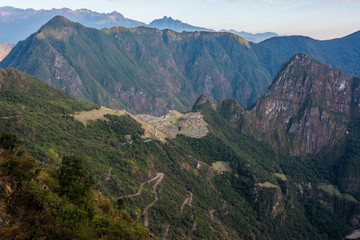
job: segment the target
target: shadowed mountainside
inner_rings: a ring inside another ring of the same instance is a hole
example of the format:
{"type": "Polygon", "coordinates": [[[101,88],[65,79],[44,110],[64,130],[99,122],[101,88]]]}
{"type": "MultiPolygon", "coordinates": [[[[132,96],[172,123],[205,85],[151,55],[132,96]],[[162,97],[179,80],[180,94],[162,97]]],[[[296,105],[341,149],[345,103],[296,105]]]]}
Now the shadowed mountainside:
{"type": "Polygon", "coordinates": [[[200,94],[205,93],[216,101],[230,98],[234,98],[245,108],[249,107],[265,92],[280,68],[282,63],[299,51],[304,52],[326,63],[343,69],[347,73],[358,75],[360,71],[358,63],[360,56],[359,44],[360,38],[357,33],[344,38],[326,41],[319,41],[303,37],[276,37],[257,44],[250,43],[243,39],[230,33],[192,32],[177,33],[170,30],[159,30],[141,27],[132,29],[118,27],[100,30],[90,29],[61,17],[55,17],[25,41],[19,42],[0,65],[2,67],[14,67],[38,77],[50,85],[80,99],[84,99],[113,108],[125,108],[131,112],[161,115],[172,109],[183,111],[190,109],[192,104],[200,94]]]}

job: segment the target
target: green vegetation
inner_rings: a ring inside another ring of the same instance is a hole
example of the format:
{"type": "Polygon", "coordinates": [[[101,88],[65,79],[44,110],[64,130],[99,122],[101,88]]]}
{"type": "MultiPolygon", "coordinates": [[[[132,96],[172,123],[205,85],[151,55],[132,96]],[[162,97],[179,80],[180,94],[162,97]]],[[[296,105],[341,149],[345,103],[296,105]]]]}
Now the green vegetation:
{"type": "MultiPolygon", "coordinates": [[[[0,228],[1,239],[154,239],[146,229],[134,221],[111,200],[100,195],[97,191],[91,190],[92,186],[86,171],[83,171],[84,161],[75,157],[65,157],[59,171],[45,168],[39,168],[36,159],[19,149],[15,151],[11,149],[0,149],[0,176],[1,180],[0,195],[0,213],[2,224],[0,228]]],[[[5,146],[9,142],[2,142],[1,146],[5,146]]]]}
{"type": "Polygon", "coordinates": [[[356,46],[359,42],[359,36],[353,36],[327,41],[320,41],[305,37],[276,37],[257,44],[249,43],[240,37],[229,33],[201,32],[196,33],[190,32],[177,33],[169,30],[160,31],[155,29],[141,27],[133,29],[118,27],[99,30],[88,28],[59,16],[52,19],[37,32],[24,41],[19,42],[1,64],[1,67],[14,67],[38,77],[50,85],[75,97],[113,108],[125,108],[131,112],[149,112],[160,115],[173,108],[179,111],[187,111],[200,94],[205,93],[217,100],[234,98],[244,107],[250,107],[260,96],[264,94],[281,67],[282,63],[298,52],[303,52],[325,63],[343,69],[346,73],[360,75],[359,61],[360,52],[356,46]]]}
{"type": "Polygon", "coordinates": [[[360,76],[360,69],[358,64],[356,63],[360,57],[360,51],[354,49],[354,46],[359,43],[359,36],[354,35],[354,36],[347,37],[325,41],[321,41],[301,36],[279,37],[269,39],[255,45],[254,50],[261,63],[266,65],[272,77],[275,77],[279,70],[281,65],[295,54],[300,52],[305,53],[318,60],[326,64],[330,64],[334,67],[340,67],[345,73],[360,76]]]}
{"type": "MultiPolygon", "coordinates": [[[[0,76],[1,89],[0,100],[0,132],[5,132],[0,139],[2,145],[10,144],[9,150],[1,150],[1,181],[21,183],[21,188],[12,189],[10,205],[13,212],[4,212],[1,217],[7,215],[10,222],[1,231],[6,231],[10,240],[23,235],[27,238],[72,239],[143,239],[150,236],[148,230],[141,226],[145,221],[144,209],[148,208],[149,230],[161,239],[170,224],[168,239],[191,238],[196,239],[252,239],[254,235],[259,239],[325,239],[335,239],[346,234],[345,222],[330,211],[323,215],[327,225],[333,224],[334,228],[326,229],[324,224],[318,226],[306,209],[311,194],[306,191],[302,197],[296,184],[304,180],[304,175],[300,175],[299,171],[307,172],[313,165],[304,165],[302,169],[293,169],[285,164],[284,158],[278,157],[268,144],[256,141],[227,124],[226,119],[219,114],[208,104],[196,105],[194,110],[201,111],[211,131],[206,137],[198,139],[182,136],[170,140],[165,144],[155,141],[145,142],[141,137],[144,132],[140,124],[127,115],[119,116],[105,115],[106,120],[102,119],[87,122],[86,126],[72,117],[75,111],[84,111],[99,108],[95,105],[75,100],[45,85],[39,80],[13,69],[5,69],[0,76]],[[220,174],[209,166],[218,161],[229,162],[233,171],[220,174]],[[157,202],[151,205],[155,198],[154,187],[158,180],[149,181],[162,172],[164,178],[157,186],[157,202]],[[27,153],[21,153],[18,147],[19,141],[7,132],[16,133],[27,153]],[[288,178],[286,182],[273,175],[282,171],[288,178]],[[191,194],[192,198],[191,204],[185,202],[191,194]],[[274,213],[273,206],[279,206],[274,213]],[[142,185],[142,192],[137,194],[142,185]]],[[[324,175],[313,175],[314,182],[320,182],[324,175]]],[[[347,201],[343,199],[337,202],[346,208],[347,201]]],[[[322,211],[319,205],[314,204],[314,211],[322,211]]],[[[5,193],[0,199],[8,199],[5,193]]],[[[357,210],[355,205],[351,210],[357,210]]]]}
{"type": "Polygon", "coordinates": [[[144,28],[129,29],[120,27],[100,30],[90,29],[59,16],[51,20],[37,32],[24,41],[20,42],[0,65],[2,67],[14,67],[34,76],[38,77],[52,86],[78,98],[83,99],[113,108],[125,108],[131,112],[152,112],[158,115],[163,114],[172,109],[183,111],[189,110],[197,97],[204,92],[218,99],[234,97],[244,106],[248,106],[265,91],[272,80],[265,67],[260,64],[249,43],[234,34],[202,32],[196,34],[187,32],[179,33],[166,30],[160,32],[156,29],[144,28]],[[230,88],[224,89],[218,86],[230,86],[236,90],[233,94],[230,88]],[[251,94],[243,94],[249,90],[251,94]]]}

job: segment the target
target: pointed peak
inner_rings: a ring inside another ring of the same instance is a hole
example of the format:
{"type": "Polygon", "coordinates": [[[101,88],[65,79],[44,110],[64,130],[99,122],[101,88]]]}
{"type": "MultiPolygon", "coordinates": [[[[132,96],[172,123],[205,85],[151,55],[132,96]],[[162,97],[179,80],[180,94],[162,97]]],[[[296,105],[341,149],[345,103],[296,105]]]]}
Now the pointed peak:
{"type": "Polygon", "coordinates": [[[55,29],[59,29],[75,27],[76,25],[80,26],[84,26],[79,23],[76,23],[70,20],[63,16],[57,15],[50,20],[44,25],[40,28],[40,32],[43,31],[50,29],[54,30],[55,29]]]}
{"type": "Polygon", "coordinates": [[[243,114],[244,110],[236,100],[237,99],[231,98],[226,100],[220,101],[217,105],[217,110],[222,111],[237,111],[243,114]]]}
{"type": "Polygon", "coordinates": [[[212,103],[212,102],[209,97],[205,94],[203,94],[199,96],[195,103],[195,105],[200,105],[208,102],[212,103]]]}
{"type": "Polygon", "coordinates": [[[297,82],[292,85],[298,86],[298,84],[302,85],[301,78],[300,76],[307,76],[312,78],[316,78],[316,76],[320,76],[325,72],[335,71],[333,72],[339,74],[344,74],[339,68],[334,68],[330,65],[325,64],[316,59],[315,59],[304,53],[297,53],[287,61],[283,63],[281,68],[276,77],[274,78],[273,82],[269,88],[270,91],[278,86],[288,85],[290,86],[289,82],[297,82]]]}
{"type": "Polygon", "coordinates": [[[312,58],[308,55],[305,53],[297,53],[292,57],[288,60],[289,61],[284,62],[281,68],[280,72],[290,66],[294,65],[295,62],[296,64],[296,66],[305,65],[309,65],[313,62],[317,62],[320,63],[320,62],[312,58]]]}
{"type": "Polygon", "coordinates": [[[294,60],[295,59],[311,59],[311,57],[305,53],[304,53],[298,52],[300,53],[296,53],[293,57],[292,59],[294,60]]]}
{"type": "Polygon", "coordinates": [[[163,19],[164,20],[173,20],[171,16],[167,17],[168,16],[164,16],[163,19]]]}
{"type": "Polygon", "coordinates": [[[204,106],[209,106],[215,110],[216,108],[216,104],[214,104],[212,100],[205,94],[201,94],[203,95],[199,96],[194,105],[192,109],[195,110],[204,106]]]}
{"type": "Polygon", "coordinates": [[[71,21],[65,17],[60,15],[58,15],[54,17],[50,20],[48,22],[46,25],[51,24],[49,25],[53,24],[66,23],[70,23],[71,21]]]}

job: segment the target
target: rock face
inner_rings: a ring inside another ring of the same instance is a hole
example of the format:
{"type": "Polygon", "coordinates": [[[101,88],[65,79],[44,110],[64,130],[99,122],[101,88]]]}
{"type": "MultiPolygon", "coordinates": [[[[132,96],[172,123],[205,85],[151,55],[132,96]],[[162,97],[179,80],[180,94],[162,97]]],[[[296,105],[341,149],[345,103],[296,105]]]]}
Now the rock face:
{"type": "Polygon", "coordinates": [[[244,131],[260,139],[265,139],[277,149],[288,149],[293,155],[297,155],[306,153],[311,154],[321,153],[327,147],[331,147],[339,140],[345,136],[347,132],[347,125],[353,117],[359,116],[360,110],[360,97],[359,78],[344,74],[340,69],[335,69],[316,60],[311,58],[305,54],[297,54],[283,65],[281,70],[266,94],[260,99],[252,109],[245,113],[247,121],[244,131]]]}
{"type": "Polygon", "coordinates": [[[283,195],[279,186],[277,186],[268,182],[264,182],[266,183],[257,183],[254,188],[255,202],[255,203],[260,209],[261,207],[264,214],[269,214],[273,217],[277,217],[276,216],[284,211],[283,195]]]}
{"type": "Polygon", "coordinates": [[[230,125],[236,128],[242,128],[242,127],[244,120],[244,116],[245,110],[237,103],[235,99],[228,99],[230,100],[221,101],[218,103],[216,108],[219,113],[226,118],[226,119],[230,125]]]}

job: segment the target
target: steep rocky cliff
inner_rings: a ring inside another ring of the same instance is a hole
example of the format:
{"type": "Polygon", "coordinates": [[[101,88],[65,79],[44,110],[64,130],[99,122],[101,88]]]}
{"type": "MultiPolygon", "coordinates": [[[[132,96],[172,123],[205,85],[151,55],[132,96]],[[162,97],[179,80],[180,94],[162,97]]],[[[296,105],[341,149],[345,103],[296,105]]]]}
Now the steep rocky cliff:
{"type": "Polygon", "coordinates": [[[358,116],[360,111],[359,94],[360,90],[359,85],[359,78],[344,74],[341,70],[321,63],[305,54],[299,53],[283,64],[281,69],[268,91],[256,104],[253,108],[245,113],[247,120],[243,130],[261,140],[266,140],[276,148],[281,149],[289,150],[292,155],[309,154],[315,154],[320,153],[332,146],[347,134],[347,125],[353,118],[358,116]]]}

